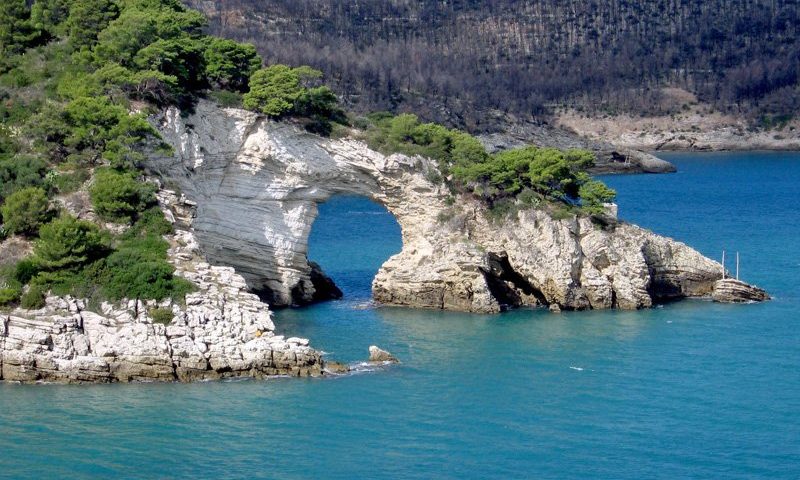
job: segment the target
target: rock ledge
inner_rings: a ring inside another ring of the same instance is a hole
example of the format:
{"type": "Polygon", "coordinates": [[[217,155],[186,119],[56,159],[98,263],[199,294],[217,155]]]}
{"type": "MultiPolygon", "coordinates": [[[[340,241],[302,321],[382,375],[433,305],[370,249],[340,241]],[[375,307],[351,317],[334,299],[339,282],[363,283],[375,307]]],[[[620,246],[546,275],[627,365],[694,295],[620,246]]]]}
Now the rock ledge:
{"type": "Polygon", "coordinates": [[[717,302],[726,303],[752,303],[765,301],[771,299],[765,290],[733,278],[719,279],[715,284],[712,294],[712,299],[717,302]]]}

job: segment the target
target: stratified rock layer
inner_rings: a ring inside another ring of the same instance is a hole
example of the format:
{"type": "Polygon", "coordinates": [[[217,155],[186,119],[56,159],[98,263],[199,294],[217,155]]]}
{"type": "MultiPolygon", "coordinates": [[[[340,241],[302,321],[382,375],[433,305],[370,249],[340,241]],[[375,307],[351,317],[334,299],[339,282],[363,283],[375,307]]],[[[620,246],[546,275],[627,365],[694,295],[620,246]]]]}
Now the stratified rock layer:
{"type": "Polygon", "coordinates": [[[176,153],[171,157],[150,159],[149,168],[177,186],[198,207],[193,227],[202,250],[211,263],[230,265],[242,274],[251,288],[276,305],[301,304],[320,299],[321,284],[331,290],[307,261],[307,237],[317,213],[317,204],[336,194],[362,194],[384,205],[393,214],[402,228],[403,250],[383,264],[372,285],[375,299],[388,304],[478,312],[497,312],[507,306],[556,305],[562,309],[647,307],[662,299],[710,295],[722,267],[683,244],[629,224],[617,223],[602,228],[587,218],[556,220],[541,210],[526,210],[500,221],[492,221],[483,204],[465,195],[448,204],[449,191],[429,180],[438,176],[433,164],[426,159],[395,154],[386,157],[354,139],[326,140],[286,123],[274,123],[247,111],[219,108],[203,100],[192,115],[183,117],[174,109],[153,120],[176,153]]]}
{"type": "Polygon", "coordinates": [[[727,278],[716,281],[711,298],[715,301],[723,303],[749,303],[765,301],[771,299],[766,291],[758,287],[750,285],[733,278],[727,278]]]}

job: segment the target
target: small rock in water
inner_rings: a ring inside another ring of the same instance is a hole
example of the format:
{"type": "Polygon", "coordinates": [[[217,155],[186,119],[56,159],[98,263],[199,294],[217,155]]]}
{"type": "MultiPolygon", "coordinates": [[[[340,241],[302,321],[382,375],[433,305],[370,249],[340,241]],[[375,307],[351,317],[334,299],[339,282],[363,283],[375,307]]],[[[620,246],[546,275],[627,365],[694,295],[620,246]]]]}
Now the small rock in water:
{"type": "Polygon", "coordinates": [[[369,361],[373,363],[382,363],[386,362],[393,363],[399,363],[399,360],[390,353],[377,347],[373,345],[369,347],[369,361]]]}
{"type": "Polygon", "coordinates": [[[551,304],[549,307],[549,311],[553,313],[560,313],[561,311],[561,309],[559,305],[557,304],[551,304]]]}
{"type": "Polygon", "coordinates": [[[346,373],[350,371],[350,367],[346,364],[338,362],[332,361],[326,361],[324,371],[331,374],[342,374],[346,373]]]}

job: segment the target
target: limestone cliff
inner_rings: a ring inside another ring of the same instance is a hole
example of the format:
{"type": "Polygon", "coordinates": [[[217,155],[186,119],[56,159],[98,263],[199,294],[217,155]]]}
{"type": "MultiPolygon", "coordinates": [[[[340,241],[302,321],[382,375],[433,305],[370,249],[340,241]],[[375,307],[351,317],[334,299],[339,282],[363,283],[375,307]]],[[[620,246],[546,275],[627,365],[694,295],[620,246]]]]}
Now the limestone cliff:
{"type": "Polygon", "coordinates": [[[373,282],[374,297],[382,303],[478,312],[497,312],[506,306],[553,305],[568,309],[648,307],[660,299],[710,295],[722,272],[721,266],[683,244],[622,222],[601,229],[587,218],[555,220],[543,211],[527,210],[496,224],[488,218],[484,205],[463,195],[452,205],[446,204],[446,187],[429,181],[434,165],[425,158],[379,154],[353,138],[323,139],[288,123],[276,123],[244,110],[219,108],[202,100],[192,114],[183,116],[174,108],[153,119],[166,141],[176,149],[173,157],[152,158],[147,166],[198,205],[193,230],[209,262],[233,266],[253,290],[274,305],[304,304],[330,295],[330,282],[307,261],[307,240],[319,203],[336,194],[362,194],[384,205],[394,215],[402,229],[403,249],[384,264],[373,282]]]}

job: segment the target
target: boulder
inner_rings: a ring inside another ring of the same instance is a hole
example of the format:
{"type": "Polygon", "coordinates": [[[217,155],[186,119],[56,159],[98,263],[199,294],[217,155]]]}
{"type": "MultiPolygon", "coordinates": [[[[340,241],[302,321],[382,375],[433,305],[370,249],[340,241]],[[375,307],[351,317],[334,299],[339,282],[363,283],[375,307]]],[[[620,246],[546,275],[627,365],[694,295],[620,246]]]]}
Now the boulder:
{"type": "Polygon", "coordinates": [[[369,347],[369,362],[374,363],[399,363],[399,360],[394,356],[392,354],[373,345],[369,347]]]}

